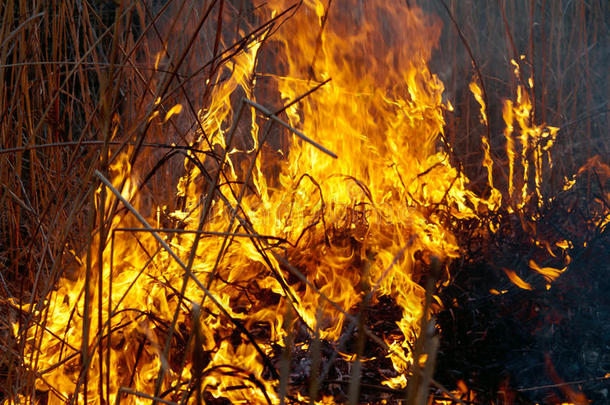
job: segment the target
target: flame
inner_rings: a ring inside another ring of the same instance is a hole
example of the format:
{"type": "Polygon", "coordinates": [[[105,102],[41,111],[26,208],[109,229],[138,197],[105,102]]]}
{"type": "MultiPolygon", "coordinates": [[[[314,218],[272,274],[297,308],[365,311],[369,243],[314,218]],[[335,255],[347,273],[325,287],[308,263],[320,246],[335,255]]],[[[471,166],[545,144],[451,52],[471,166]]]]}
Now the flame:
{"type": "MultiPolygon", "coordinates": [[[[501,206],[502,202],[502,196],[500,191],[494,187],[493,174],[493,160],[491,156],[489,140],[487,136],[482,136],[481,141],[484,154],[483,165],[486,169],[488,174],[488,185],[490,186],[491,194],[488,200],[491,209],[495,210],[501,206]]],[[[483,91],[479,85],[473,81],[469,84],[469,88],[475,97],[480,106],[481,123],[486,126],[488,126],[488,120],[486,112],[486,107],[483,95],[483,91]]]]}
{"type": "Polygon", "coordinates": [[[547,353],[545,353],[545,370],[548,375],[551,379],[557,386],[559,389],[570,402],[564,402],[565,404],[580,405],[585,405],[590,403],[590,402],[583,393],[574,389],[562,379],[556,370],[551,359],[551,356],[547,353]]]}
{"type": "Polygon", "coordinates": [[[171,108],[166,114],[164,119],[163,122],[166,122],[174,115],[180,114],[183,108],[181,104],[177,104],[171,108]]]}
{"type": "MultiPolygon", "coordinates": [[[[552,160],[550,150],[554,144],[559,128],[550,126],[545,123],[538,125],[533,122],[533,106],[527,91],[524,85],[518,85],[517,90],[516,101],[506,100],[503,109],[503,116],[506,126],[504,133],[506,141],[506,152],[509,159],[509,197],[515,201],[518,208],[523,208],[534,195],[539,208],[549,201],[543,197],[542,184],[545,170],[550,170],[552,166],[552,160]],[[519,154],[522,171],[522,178],[515,179],[515,171],[517,158],[519,154]],[[520,196],[515,196],[515,180],[520,184],[521,190],[520,196]],[[516,148],[515,139],[520,140],[520,155],[516,148]],[[533,167],[533,184],[531,184],[531,178],[530,167],[533,167]],[[514,136],[516,127],[520,135],[514,136]]],[[[515,77],[519,80],[521,76],[519,64],[515,60],[511,60],[514,70],[515,77]]],[[[530,76],[527,82],[530,88],[533,87],[533,80],[530,76]]]]}
{"type": "MultiPolygon", "coordinates": [[[[335,342],[367,295],[392,297],[401,315],[397,324],[402,336],[383,336],[396,374],[384,383],[393,387],[404,387],[414,360],[409,350],[419,332],[425,293],[419,281],[434,255],[446,265],[460,254],[458,243],[447,224],[453,219],[476,219],[479,211],[498,209],[502,194],[494,188],[489,141],[482,140],[492,196],[482,199],[467,189],[468,179],[452,166],[437,141],[444,131],[444,112],[453,108],[442,101],[443,83],[427,67],[440,33],[440,25],[415,7],[398,7],[395,1],[381,0],[343,6],[350,12],[328,11],[322,1],[308,0],[278,29],[263,36],[275,42],[278,67],[270,72],[260,71],[258,56],[264,41],[254,39],[207,83],[214,92],[198,116],[202,126],[193,136],[193,145],[214,157],[195,165],[199,157],[189,150],[176,195],[184,204],[169,216],[182,230],[161,235],[173,253],[189,266],[180,266],[167,249],[161,248],[151,231],[133,232],[124,229],[143,226],[129,212],[113,215],[107,241],[94,236],[92,252],[102,245],[101,264],[93,253],[83,264],[75,279],[63,278],[46,300],[47,320],[28,329],[25,364],[40,374],[36,388],[49,391],[49,404],[62,403],[72,396],[92,402],[150,403],[149,398],[118,393],[121,386],[148,395],[167,393],[164,399],[179,402],[194,390],[235,403],[280,403],[278,379],[270,375],[268,360],[278,347],[284,347],[296,330],[335,342]],[[280,134],[278,121],[252,103],[234,109],[238,94],[264,105],[266,99],[257,100],[257,84],[270,81],[287,107],[277,113],[291,130],[280,134]],[[304,134],[339,156],[332,156],[293,133],[304,134]],[[86,387],[82,371],[83,351],[90,362],[86,387]],[[222,173],[212,198],[207,191],[221,168],[222,173]],[[168,331],[176,324],[172,342],[166,343],[168,331]],[[289,103],[323,84],[297,103],[289,103]]],[[[515,104],[505,103],[507,151],[511,165],[509,195],[513,196],[513,167],[517,154],[513,146],[513,121],[521,130],[523,175],[521,204],[528,200],[528,149],[533,148],[535,162],[548,150],[557,131],[530,123],[531,102],[521,87],[515,104]]],[[[139,208],[137,168],[131,168],[125,153],[110,168],[112,183],[134,207],[139,208]]],[[[269,18],[287,8],[287,1],[271,0],[261,11],[269,18]]],[[[541,200],[541,165],[535,163],[535,191],[541,200]]],[[[470,86],[481,106],[482,120],[487,120],[479,86],[470,86]]],[[[150,222],[158,224],[165,207],[153,207],[150,222]]],[[[512,271],[505,272],[521,288],[532,289],[512,271]]],[[[183,109],[178,103],[165,114],[164,122],[183,109]]],[[[533,268],[551,278],[550,269],[533,268]]],[[[333,403],[333,398],[325,397],[317,403],[333,403]]],[[[110,217],[110,203],[105,205],[105,217],[110,217]]]]}
{"type": "Polygon", "coordinates": [[[531,269],[541,274],[546,278],[548,282],[551,282],[558,278],[566,269],[567,267],[561,268],[563,269],[558,269],[550,267],[541,267],[536,264],[533,260],[529,260],[529,265],[531,269]]]}
{"type": "Polygon", "coordinates": [[[510,280],[514,284],[518,287],[525,290],[532,290],[533,288],[531,285],[519,277],[514,271],[507,269],[503,269],[503,270],[506,274],[510,280]]]}

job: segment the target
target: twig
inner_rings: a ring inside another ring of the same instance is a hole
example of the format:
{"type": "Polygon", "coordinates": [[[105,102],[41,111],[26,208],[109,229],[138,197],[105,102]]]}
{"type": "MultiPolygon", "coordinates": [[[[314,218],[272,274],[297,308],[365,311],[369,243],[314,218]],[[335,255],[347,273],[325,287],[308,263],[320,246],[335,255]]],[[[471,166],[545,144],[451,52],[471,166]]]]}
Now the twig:
{"type": "Polygon", "coordinates": [[[486,127],[487,133],[487,138],[491,143],[491,133],[489,119],[490,121],[489,104],[486,88],[483,77],[481,71],[472,51],[460,27],[455,18],[446,4],[445,0],[439,0],[448,14],[456,29],[460,38],[466,49],[480,82],[483,95],[483,98],[485,102],[485,113],[487,117],[487,123],[486,127]]]}
{"type": "Polygon", "coordinates": [[[123,393],[139,397],[144,398],[158,402],[168,405],[178,405],[177,403],[170,401],[144,393],[133,390],[127,387],[120,387],[117,393],[116,398],[115,405],[119,405],[121,396],[123,393]]]}
{"type": "Polygon", "coordinates": [[[576,385],[583,384],[591,382],[600,381],[610,380],[610,376],[605,376],[589,379],[585,379],[567,382],[539,386],[524,388],[516,389],[516,391],[521,392],[535,391],[536,390],[547,389],[559,387],[569,385],[576,385]]]}
{"type": "MultiPolygon", "coordinates": [[[[279,375],[266,354],[262,350],[248,330],[236,319],[232,317],[229,313],[207,288],[198,279],[192,272],[188,266],[184,263],[158,233],[152,231],[151,234],[185,272],[197,285],[204,293],[218,308],[227,318],[231,320],[242,333],[248,337],[252,344],[259,354],[276,379],[279,375]]],[[[96,170],[95,173],[106,186],[130,211],[147,229],[153,229],[141,215],[100,172],[96,170]]],[[[170,334],[171,332],[173,328],[170,328],[170,334]]]]}
{"type": "MultiPolygon", "coordinates": [[[[244,99],[246,103],[257,109],[267,116],[281,125],[288,129],[300,138],[305,141],[311,144],[323,152],[334,158],[338,158],[336,154],[308,137],[300,131],[290,125],[279,118],[273,113],[263,106],[257,103],[247,99],[244,99]]],[[[327,82],[321,83],[323,84],[327,82]]]]}
{"type": "Polygon", "coordinates": [[[196,234],[216,236],[238,237],[242,237],[262,239],[274,239],[282,242],[286,241],[284,238],[257,234],[245,233],[219,232],[221,231],[202,231],[181,229],[165,228],[153,228],[149,229],[145,228],[116,228],[115,231],[138,232],[150,232],[165,233],[188,234],[196,234]]]}

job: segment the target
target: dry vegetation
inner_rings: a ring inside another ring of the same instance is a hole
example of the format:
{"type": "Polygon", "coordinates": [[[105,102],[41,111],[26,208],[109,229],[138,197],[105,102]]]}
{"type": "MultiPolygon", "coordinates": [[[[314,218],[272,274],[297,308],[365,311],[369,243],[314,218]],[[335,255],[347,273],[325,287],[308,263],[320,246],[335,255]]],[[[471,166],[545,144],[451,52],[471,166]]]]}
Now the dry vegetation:
{"type": "MultiPolygon", "coordinates": [[[[205,14],[217,2],[166,0],[112,2],[79,0],[5,0],[0,7],[0,188],[0,400],[33,393],[35,376],[21,366],[25,340],[13,334],[15,322],[22,332],[30,322],[44,322],[45,298],[60,277],[69,277],[87,252],[95,232],[104,231],[96,216],[95,204],[105,204],[93,194],[99,184],[93,170],[105,173],[125,146],[132,146],[129,158],[146,180],[140,190],[149,207],[166,204],[175,209],[180,202],[168,199],[183,168],[181,154],[189,147],[187,133],[198,125],[197,110],[208,103],[211,90],[204,85],[247,41],[261,33],[250,1],[222,1],[225,12],[234,16],[233,43],[219,49],[217,12],[205,14]],[[162,115],[180,102],[184,108],[179,120],[172,118],[162,125],[149,123],[159,97],[162,115]],[[19,310],[20,303],[34,303],[40,313],[19,310]],[[155,69],[156,54],[165,48],[162,68],[155,69]],[[169,189],[167,197],[153,194],[151,190],[169,189]],[[244,38],[238,34],[239,29],[252,34],[244,38]]],[[[430,12],[438,15],[445,26],[432,68],[446,84],[447,96],[455,107],[455,114],[448,115],[448,139],[454,147],[452,157],[482,191],[485,187],[486,174],[481,168],[480,138],[487,130],[479,124],[478,106],[467,88],[471,77],[481,74],[488,98],[491,141],[499,180],[506,168],[503,150],[501,100],[513,96],[516,85],[509,59],[525,54],[524,69],[535,78],[535,120],[561,127],[555,152],[557,164],[545,187],[548,194],[556,193],[566,177],[596,154],[607,163],[610,155],[609,130],[609,3],[605,1],[442,1],[420,2],[430,12]]]]}
{"type": "MultiPolygon", "coordinates": [[[[558,158],[548,191],[556,190],[565,176],[571,175],[593,155],[601,155],[607,162],[610,146],[607,142],[609,81],[608,65],[610,61],[609,4],[602,1],[497,1],[483,3],[468,0],[464,1],[434,1],[422,3],[424,9],[442,18],[444,29],[433,70],[438,71],[446,85],[449,97],[457,106],[455,115],[448,118],[449,137],[455,147],[456,154],[465,167],[481,171],[479,139],[487,130],[479,124],[478,106],[468,88],[468,78],[479,74],[483,75],[488,97],[492,148],[498,158],[503,156],[504,141],[501,135],[504,124],[502,117],[502,99],[513,99],[518,82],[512,73],[511,59],[519,59],[519,55],[525,55],[521,80],[533,75],[535,103],[534,112],[535,121],[560,127],[555,154],[558,158]],[[447,15],[448,8],[454,21],[447,15]],[[462,32],[462,38],[457,33],[457,28],[462,32]],[[479,73],[473,66],[474,59],[479,73]]],[[[471,175],[472,180],[480,176],[471,175]]]]}

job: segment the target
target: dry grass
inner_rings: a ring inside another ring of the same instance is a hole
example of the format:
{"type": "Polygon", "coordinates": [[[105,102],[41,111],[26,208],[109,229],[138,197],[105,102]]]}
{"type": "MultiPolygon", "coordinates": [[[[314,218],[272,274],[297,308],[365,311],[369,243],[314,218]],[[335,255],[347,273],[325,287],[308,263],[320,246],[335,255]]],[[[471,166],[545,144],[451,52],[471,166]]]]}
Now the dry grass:
{"type": "MultiPolygon", "coordinates": [[[[120,151],[129,147],[131,163],[147,181],[140,190],[148,208],[167,203],[147,190],[171,190],[183,167],[181,149],[166,145],[171,141],[188,148],[188,132],[199,125],[197,109],[206,105],[211,89],[203,85],[245,41],[233,26],[233,44],[220,49],[217,34],[222,30],[219,9],[231,14],[244,31],[256,21],[248,1],[207,2],[209,9],[201,9],[201,2],[177,0],[125,1],[119,7],[112,2],[77,0],[5,0],[0,7],[0,244],[0,355],[0,399],[33,392],[33,376],[20,366],[25,342],[12,336],[10,322],[17,322],[23,332],[34,321],[44,323],[44,298],[60,277],[69,275],[79,257],[101,254],[88,249],[94,234],[104,235],[106,226],[120,207],[114,206],[109,215],[97,217],[106,203],[103,192],[97,198],[93,192],[99,184],[93,170],[106,173],[120,151]],[[180,120],[171,119],[164,125],[150,125],[148,119],[157,108],[162,114],[179,102],[185,107],[180,120]],[[32,303],[43,312],[38,318],[12,304],[32,303]],[[163,50],[158,69],[153,66],[157,53],[163,50]],[[153,103],[160,97],[160,107],[153,103]]],[[[558,149],[558,164],[549,185],[557,188],[564,177],[595,154],[610,157],[610,145],[607,141],[609,122],[609,4],[605,1],[516,1],[480,2],[451,0],[446,2],[480,66],[489,98],[491,143],[495,156],[503,156],[501,100],[512,96],[516,85],[509,60],[522,52],[526,57],[522,69],[535,75],[535,120],[561,127],[558,149]]],[[[480,140],[482,133],[475,102],[466,87],[473,72],[471,61],[440,1],[421,4],[443,18],[445,27],[435,62],[457,112],[448,119],[448,136],[455,149],[455,157],[473,179],[482,178],[480,140]]],[[[417,389],[410,388],[410,399],[417,397],[417,389]]],[[[352,402],[358,393],[357,384],[353,388],[352,402]]],[[[420,350],[425,350],[428,342],[422,341],[420,350]]],[[[89,266],[89,273],[100,270],[89,266]]],[[[312,383],[312,393],[319,388],[312,383]]]]}
{"type": "MultiPolygon", "coordinates": [[[[114,206],[108,216],[96,220],[94,207],[104,207],[104,193],[95,201],[93,192],[100,182],[93,178],[94,170],[107,171],[121,151],[130,148],[129,161],[147,181],[141,187],[142,198],[148,199],[148,207],[162,204],[147,189],[169,189],[180,174],[182,157],[174,159],[184,148],[170,146],[168,140],[188,146],[186,124],[197,125],[197,106],[205,105],[209,92],[202,83],[217,71],[220,60],[237,51],[243,39],[235,37],[236,42],[221,53],[215,40],[218,2],[213,2],[194,19],[192,11],[197,2],[167,1],[113,3],[82,0],[59,1],[33,0],[4,1],[0,9],[0,109],[1,113],[0,178],[2,189],[0,196],[0,289],[3,318],[0,351],[0,398],[33,391],[33,377],[20,367],[24,340],[12,338],[10,322],[17,322],[23,332],[33,321],[44,323],[44,298],[60,277],[70,275],[80,257],[95,255],[88,247],[95,234],[101,234],[118,208],[114,206]],[[170,119],[163,125],[151,125],[148,119],[156,110],[162,115],[178,102],[185,106],[181,120],[170,119]],[[33,311],[23,311],[11,303],[32,303],[43,312],[40,317],[33,317],[33,311]],[[153,66],[159,52],[159,67],[153,66]]],[[[225,12],[242,15],[244,20],[251,11],[244,3],[225,12]]]]}
{"type": "Polygon", "coordinates": [[[602,155],[607,162],[610,157],[610,144],[607,139],[610,116],[608,100],[610,93],[610,75],[607,68],[610,62],[610,28],[608,18],[610,7],[606,1],[536,1],[532,0],[479,2],[470,0],[441,0],[421,3],[424,9],[439,16],[444,26],[439,52],[434,57],[433,70],[438,72],[445,83],[450,100],[456,105],[456,114],[448,117],[448,136],[454,146],[457,159],[462,162],[471,179],[484,178],[481,168],[480,136],[485,134],[485,129],[479,124],[478,106],[468,88],[468,82],[477,75],[470,58],[443,3],[455,19],[479,67],[487,90],[492,151],[500,164],[505,159],[502,112],[502,100],[514,99],[517,83],[510,60],[525,54],[525,59],[520,62],[523,82],[533,75],[535,87],[531,94],[535,100],[533,121],[539,124],[544,123],[561,128],[554,151],[556,166],[549,184],[556,191],[565,176],[569,176],[593,155],[602,155]]]}

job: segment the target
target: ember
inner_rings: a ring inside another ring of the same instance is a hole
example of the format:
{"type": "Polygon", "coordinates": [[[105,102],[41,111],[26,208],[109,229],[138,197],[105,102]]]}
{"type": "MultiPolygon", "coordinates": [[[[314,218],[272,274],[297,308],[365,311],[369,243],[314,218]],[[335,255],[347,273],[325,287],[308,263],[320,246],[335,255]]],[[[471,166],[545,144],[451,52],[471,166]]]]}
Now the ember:
{"type": "MultiPolygon", "coordinates": [[[[562,307],[568,305],[584,317],[587,311],[568,298],[575,286],[602,294],[604,283],[588,272],[576,276],[569,270],[607,264],[588,257],[593,251],[608,259],[607,225],[610,220],[610,168],[601,156],[592,157],[558,187],[545,184],[554,176],[559,129],[536,118],[535,78],[524,55],[515,54],[511,63],[516,95],[502,104],[503,129],[496,131],[484,78],[473,57],[474,73],[464,84],[477,104],[477,126],[486,130],[476,144],[483,180],[470,181],[478,175],[460,161],[460,145],[444,120],[455,115],[441,79],[429,68],[441,36],[442,22],[415,5],[387,0],[334,2],[273,0],[258,4],[219,0],[196,6],[198,23],[183,26],[190,39],[178,53],[168,45],[185,4],[117,5],[110,74],[101,78],[100,112],[102,139],[84,170],[87,180],[79,197],[88,217],[87,242],[79,246],[64,235],[44,291],[37,291],[40,273],[32,278],[32,294],[7,294],[3,302],[10,317],[10,336],[23,382],[6,392],[4,403],[160,403],[170,404],[401,403],[415,404],[516,403],[528,397],[547,402],[588,403],[582,384],[606,379],[583,371],[606,372],[607,358],[593,331],[583,339],[581,370],[572,370],[566,358],[557,359],[559,333],[571,334],[575,315],[562,307]],[[128,64],[139,43],[160,47],[142,57],[154,67],[139,104],[111,107],[121,98],[113,88],[115,65],[128,64]],[[205,37],[200,61],[187,63],[193,43],[205,37]],[[527,349],[538,364],[532,367],[513,354],[527,349]],[[140,40],[119,44],[118,36],[142,31],[140,40]],[[155,28],[164,12],[175,17],[169,28],[155,28]],[[185,87],[188,63],[206,63],[197,69],[185,87]],[[132,28],[121,27],[134,12],[139,18],[132,28]],[[175,144],[167,145],[166,128],[172,128],[175,144]]],[[[450,8],[447,12],[465,42],[450,8]]]]}

